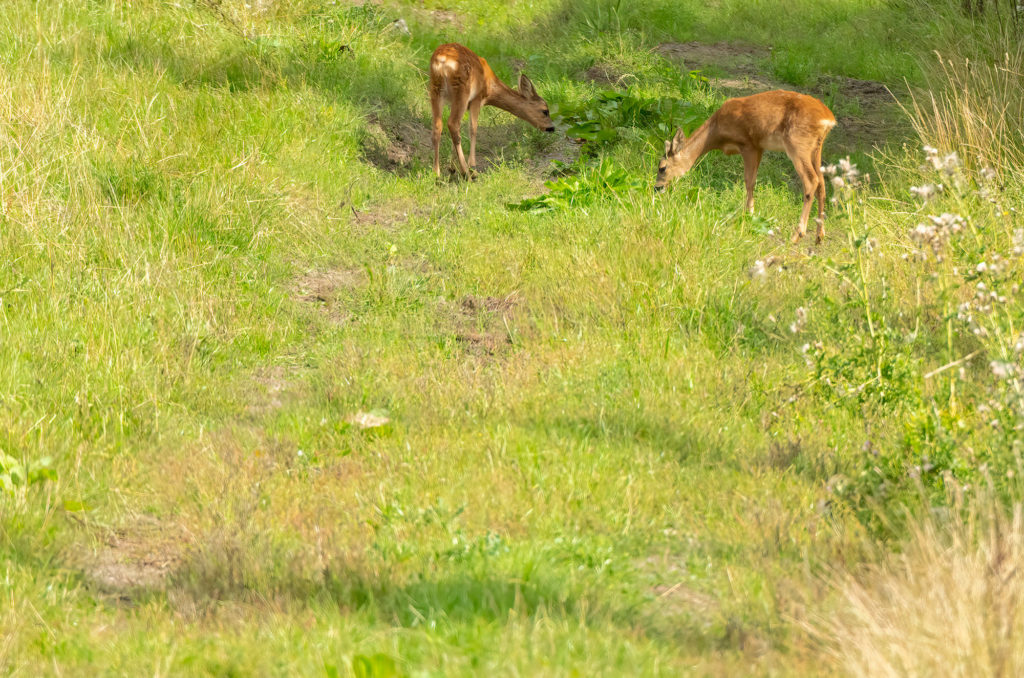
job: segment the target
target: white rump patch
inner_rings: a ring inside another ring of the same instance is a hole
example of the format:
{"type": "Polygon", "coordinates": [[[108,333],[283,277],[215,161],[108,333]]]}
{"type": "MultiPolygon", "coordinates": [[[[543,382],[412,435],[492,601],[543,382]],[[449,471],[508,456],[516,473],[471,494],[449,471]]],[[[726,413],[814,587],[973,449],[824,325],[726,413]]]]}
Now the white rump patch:
{"type": "Polygon", "coordinates": [[[822,126],[829,129],[836,125],[836,121],[831,119],[822,119],[821,122],[822,126]]]}
{"type": "Polygon", "coordinates": [[[456,60],[450,60],[446,55],[439,55],[436,60],[432,64],[432,70],[437,73],[447,75],[453,72],[457,68],[458,64],[456,60]]]}

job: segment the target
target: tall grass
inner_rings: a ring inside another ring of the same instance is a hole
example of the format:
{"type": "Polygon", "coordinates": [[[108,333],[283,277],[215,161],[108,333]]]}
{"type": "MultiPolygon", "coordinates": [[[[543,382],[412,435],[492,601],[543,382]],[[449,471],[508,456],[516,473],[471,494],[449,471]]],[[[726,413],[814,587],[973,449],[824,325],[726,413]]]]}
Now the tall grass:
{"type": "Polygon", "coordinates": [[[965,162],[1014,171],[1024,163],[1024,44],[1008,45],[1000,60],[973,59],[969,56],[947,56],[937,53],[929,71],[929,88],[924,93],[912,94],[907,111],[918,136],[935,146],[950,150],[958,150],[965,162]]]}
{"type": "Polygon", "coordinates": [[[1024,574],[1019,566],[1024,560],[1024,506],[1018,503],[1009,508],[991,500],[975,502],[963,518],[959,511],[946,514],[930,513],[909,522],[910,537],[902,551],[883,555],[879,562],[853,574],[837,575],[832,582],[839,594],[839,611],[817,619],[816,634],[823,640],[837,668],[852,676],[897,677],[958,676],[983,678],[1024,675],[1024,574]]]}

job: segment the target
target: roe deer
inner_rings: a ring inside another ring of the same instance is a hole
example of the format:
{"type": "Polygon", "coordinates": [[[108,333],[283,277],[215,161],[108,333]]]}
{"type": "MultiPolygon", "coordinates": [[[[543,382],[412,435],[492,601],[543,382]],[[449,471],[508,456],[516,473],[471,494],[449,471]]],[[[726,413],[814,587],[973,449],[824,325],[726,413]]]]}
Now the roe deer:
{"type": "Polygon", "coordinates": [[[546,103],[537,93],[527,75],[520,75],[518,91],[511,88],[498,79],[485,60],[460,44],[451,43],[439,46],[431,56],[429,89],[433,119],[432,139],[435,176],[440,176],[439,152],[442,129],[443,100],[447,99],[451,105],[447,126],[452,140],[460,174],[469,178],[469,167],[476,167],[475,153],[478,119],[481,107],[487,104],[503,109],[545,131],[552,133],[555,129],[546,103]],[[468,166],[462,150],[460,128],[467,108],[470,120],[470,154],[468,166]]]}
{"type": "Polygon", "coordinates": [[[795,243],[805,235],[813,198],[817,198],[819,212],[817,220],[816,242],[820,243],[824,236],[824,211],[825,183],[821,168],[822,145],[827,134],[836,123],[835,117],[825,104],[813,97],[789,91],[775,90],[745,97],[729,99],[687,139],[681,128],[665,146],[665,155],[659,164],[655,188],[659,191],[673,180],[689,171],[701,156],[713,150],[721,150],[725,155],[739,154],[743,157],[746,189],[746,209],[753,213],[753,193],[758,167],[764,150],[785,151],[791,160],[803,185],[803,208],[797,232],[791,240],[795,243]]]}

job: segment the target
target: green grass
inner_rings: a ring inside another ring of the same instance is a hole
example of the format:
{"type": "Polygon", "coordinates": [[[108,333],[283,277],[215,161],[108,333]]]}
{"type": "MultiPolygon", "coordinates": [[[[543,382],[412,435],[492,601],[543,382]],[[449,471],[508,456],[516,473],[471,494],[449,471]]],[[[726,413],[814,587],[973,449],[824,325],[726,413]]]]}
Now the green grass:
{"type": "MultiPolygon", "coordinates": [[[[768,154],[758,176],[757,217],[742,216],[742,164],[714,154],[664,196],[650,191],[661,143],[632,128],[596,154],[641,183],[579,208],[540,214],[505,207],[543,192],[550,159],[575,154],[576,147],[489,108],[482,117],[478,182],[435,181],[430,168],[425,66],[438,42],[458,38],[510,81],[523,63],[548,103],[579,107],[605,88],[580,77],[593,64],[612,64],[643,97],[680,97],[708,111],[726,96],[714,83],[702,84],[653,49],[661,42],[741,42],[775,49],[757,64],[772,77],[806,88],[840,77],[923,84],[920,56],[967,25],[950,12],[921,15],[910,5],[835,0],[782,13],[766,2],[396,3],[365,6],[319,2],[14,2],[0,31],[0,451],[31,465],[49,456],[58,477],[0,492],[0,668],[9,675],[801,675],[831,671],[799,623],[806,605],[828,607],[815,572],[859,562],[883,530],[867,513],[876,495],[864,441],[883,449],[897,477],[952,439],[984,449],[985,365],[975,362],[965,383],[922,376],[979,347],[969,336],[951,339],[937,309],[953,309],[965,291],[939,291],[929,269],[901,260],[917,213],[904,188],[921,174],[866,151],[918,140],[850,134],[826,145],[826,159],[847,155],[882,177],[859,204],[831,208],[823,248],[787,245],[800,210],[793,167],[782,154],[768,154]],[[839,357],[823,372],[807,367],[801,346],[818,341],[839,357]],[[832,388],[883,373],[886,377],[854,399],[832,388]],[[886,255],[867,259],[855,241],[867,227],[886,255]],[[754,261],[779,257],[768,283],[748,275],[754,261]],[[385,411],[389,424],[363,430],[353,415],[385,411]],[[798,307],[810,308],[806,330],[790,332],[798,307]],[[410,38],[388,27],[399,16],[409,21],[410,38]]],[[[978,215],[960,264],[1008,243],[1018,216],[988,216],[988,203],[967,196],[957,206],[978,215]]],[[[965,478],[983,459],[965,456],[942,462],[965,478]]],[[[914,492],[890,479],[898,498],[914,492]]],[[[1007,172],[1008,197],[1021,185],[1007,172]]],[[[907,166],[918,156],[892,151],[907,166]]]]}

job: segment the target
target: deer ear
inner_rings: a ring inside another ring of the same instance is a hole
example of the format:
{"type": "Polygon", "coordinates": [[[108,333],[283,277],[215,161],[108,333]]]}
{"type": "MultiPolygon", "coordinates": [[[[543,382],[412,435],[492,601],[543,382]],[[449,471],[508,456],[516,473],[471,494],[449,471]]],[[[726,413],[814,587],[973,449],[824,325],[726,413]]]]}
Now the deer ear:
{"type": "Polygon", "coordinates": [[[671,150],[676,151],[680,150],[684,146],[686,141],[686,137],[684,132],[680,127],[676,132],[671,142],[671,150]]]}
{"type": "Polygon", "coordinates": [[[672,148],[672,141],[670,140],[666,140],[665,143],[664,150],[664,154],[667,156],[670,152],[672,148]]]}
{"type": "Polygon", "coordinates": [[[531,98],[536,97],[536,92],[532,82],[525,74],[521,74],[519,81],[519,89],[520,93],[527,97],[531,98]]]}

